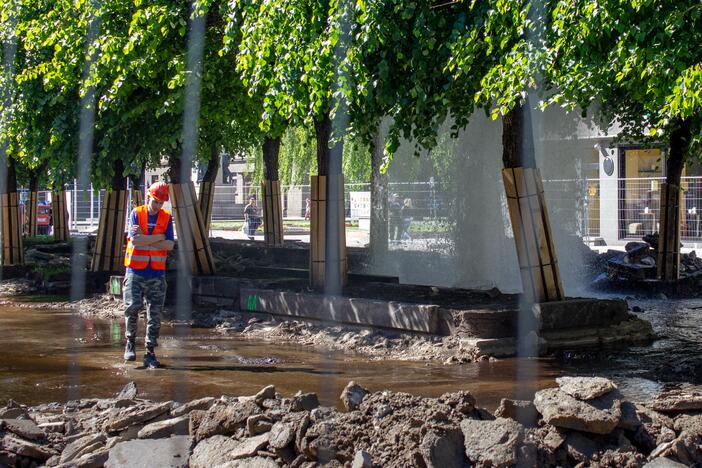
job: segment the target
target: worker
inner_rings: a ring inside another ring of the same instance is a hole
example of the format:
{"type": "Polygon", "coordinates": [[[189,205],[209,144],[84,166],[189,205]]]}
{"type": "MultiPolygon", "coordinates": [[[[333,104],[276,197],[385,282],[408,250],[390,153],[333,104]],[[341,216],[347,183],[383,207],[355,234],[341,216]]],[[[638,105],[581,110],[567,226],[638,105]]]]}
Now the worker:
{"type": "Polygon", "coordinates": [[[171,214],[162,208],[163,204],[169,200],[168,184],[161,182],[155,182],[148,188],[146,204],[133,208],[129,219],[125,259],[126,273],[123,290],[126,334],[127,341],[124,356],[125,361],[136,361],[136,342],[138,314],[142,306],[142,298],[146,299],[146,337],[145,342],[146,350],[143,363],[145,368],[158,368],[160,364],[156,357],[155,350],[159,336],[161,320],[161,314],[165,300],[166,288],[165,274],[167,254],[174,246],[174,234],[171,214]]]}

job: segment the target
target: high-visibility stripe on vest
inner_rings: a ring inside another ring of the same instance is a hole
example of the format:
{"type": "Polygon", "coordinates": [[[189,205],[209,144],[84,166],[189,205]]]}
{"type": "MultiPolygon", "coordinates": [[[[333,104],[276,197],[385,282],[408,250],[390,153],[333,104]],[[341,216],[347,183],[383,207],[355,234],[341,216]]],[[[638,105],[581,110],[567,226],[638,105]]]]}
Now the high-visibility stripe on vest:
{"type": "MultiPolygon", "coordinates": [[[[150,263],[152,269],[157,270],[166,270],[166,265],[167,251],[149,246],[135,247],[131,239],[128,239],[125,255],[124,266],[134,269],[144,269],[148,267],[150,263]]],[[[165,234],[170,216],[170,212],[160,208],[154,228],[150,235],[165,234]]],[[[148,227],[148,209],[145,204],[136,208],[137,219],[142,233],[149,234],[148,227]]]]}

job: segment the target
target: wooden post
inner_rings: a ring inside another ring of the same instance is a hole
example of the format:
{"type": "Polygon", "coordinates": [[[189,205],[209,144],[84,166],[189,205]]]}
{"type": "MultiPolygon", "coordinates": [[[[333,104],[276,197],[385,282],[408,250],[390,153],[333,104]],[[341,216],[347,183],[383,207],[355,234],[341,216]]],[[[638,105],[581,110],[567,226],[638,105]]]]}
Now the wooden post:
{"type": "Polygon", "coordinates": [[[194,184],[190,182],[181,184],[170,184],[170,197],[173,208],[173,214],[176,225],[178,248],[184,250],[189,261],[192,275],[211,275],[215,273],[215,266],[203,217],[195,192],[194,184]]]}
{"type": "MultiPolygon", "coordinates": [[[[313,288],[320,291],[324,289],[325,283],[326,241],[326,216],[327,194],[327,176],[311,176],[311,209],[310,252],[310,282],[313,288]]],[[[347,283],[348,274],[346,246],[345,241],[345,221],[342,215],[340,221],[340,250],[339,255],[340,261],[333,265],[339,268],[343,286],[347,283]]],[[[343,180],[343,176],[339,176],[341,179],[339,185],[341,193],[337,198],[340,204],[340,213],[344,213],[343,180]]]]}
{"type": "Polygon", "coordinates": [[[68,222],[68,214],[66,204],[65,202],[66,192],[62,190],[63,191],[52,191],[52,215],[54,234],[54,240],[65,242],[69,240],[70,236],[70,232],[68,222]]]}
{"type": "Polygon", "coordinates": [[[209,238],[209,236],[215,190],[215,184],[216,183],[204,180],[200,184],[199,191],[199,195],[198,199],[203,219],[205,232],[209,238]]]}
{"type": "Polygon", "coordinates": [[[0,203],[2,210],[2,265],[4,266],[24,264],[24,258],[22,232],[22,227],[20,219],[19,202],[19,194],[14,191],[7,193],[2,193],[0,203]]]}
{"type": "Polygon", "coordinates": [[[563,300],[564,296],[545,199],[540,172],[537,168],[514,167],[502,169],[503,179],[517,252],[524,293],[529,300],[536,302],[563,300]]]}
{"type": "Polygon", "coordinates": [[[264,227],[264,240],[266,245],[273,246],[279,246],[283,244],[282,199],[280,189],[280,182],[277,180],[265,180],[262,184],[264,227]]]}
{"type": "Polygon", "coordinates": [[[144,205],[144,194],[142,189],[141,188],[137,188],[131,190],[132,203],[133,207],[137,207],[143,205],[144,205]]]}
{"type": "Polygon", "coordinates": [[[100,210],[98,232],[94,251],[91,263],[91,271],[120,272],[124,270],[125,238],[125,230],[127,211],[127,191],[123,190],[107,191],[100,210]]]}
{"type": "Polygon", "coordinates": [[[37,226],[38,204],[38,192],[34,191],[30,191],[27,203],[25,207],[25,212],[27,231],[27,236],[32,237],[37,236],[37,226]]]}
{"type": "Polygon", "coordinates": [[[662,183],[660,187],[660,222],[657,261],[657,278],[664,281],[672,281],[679,278],[680,249],[680,221],[681,217],[680,208],[680,187],[676,185],[667,183],[662,183]]]}

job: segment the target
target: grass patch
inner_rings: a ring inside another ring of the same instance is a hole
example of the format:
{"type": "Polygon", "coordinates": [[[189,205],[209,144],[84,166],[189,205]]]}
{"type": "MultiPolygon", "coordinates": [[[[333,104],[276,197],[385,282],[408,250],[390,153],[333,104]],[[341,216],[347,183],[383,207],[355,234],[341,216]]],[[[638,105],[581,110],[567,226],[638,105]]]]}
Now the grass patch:
{"type": "MultiPolygon", "coordinates": [[[[291,231],[309,231],[310,227],[310,220],[284,220],[283,225],[284,231],[290,230],[291,231]]],[[[210,224],[212,229],[242,229],[244,222],[243,220],[235,220],[233,221],[214,221],[210,224]]],[[[358,220],[346,220],[346,227],[353,230],[358,228],[358,220]]]]}
{"type": "Polygon", "coordinates": [[[409,228],[409,232],[422,233],[429,233],[448,232],[452,229],[452,224],[446,220],[425,220],[421,221],[413,221],[409,228]]]}
{"type": "Polygon", "coordinates": [[[71,266],[63,264],[36,264],[31,267],[33,272],[37,273],[41,273],[44,280],[49,281],[54,277],[60,274],[66,273],[71,271],[71,266]]]}
{"type": "Polygon", "coordinates": [[[24,237],[23,242],[25,247],[30,247],[36,245],[43,245],[57,243],[53,236],[47,235],[37,235],[39,236],[24,237]]]}

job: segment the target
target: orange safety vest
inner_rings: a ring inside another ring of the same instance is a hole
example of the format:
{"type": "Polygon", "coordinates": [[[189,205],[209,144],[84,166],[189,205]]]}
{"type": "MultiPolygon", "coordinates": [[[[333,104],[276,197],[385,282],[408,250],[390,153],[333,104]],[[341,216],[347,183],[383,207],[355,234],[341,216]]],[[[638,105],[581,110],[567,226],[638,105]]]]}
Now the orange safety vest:
{"type": "MultiPolygon", "coordinates": [[[[130,239],[128,239],[125,255],[124,266],[134,269],[144,269],[148,267],[150,262],[152,270],[166,270],[166,265],[167,251],[154,248],[149,246],[135,247],[130,239]]],[[[171,214],[164,209],[159,209],[156,225],[150,235],[165,234],[171,214]]],[[[142,205],[136,208],[137,217],[142,233],[148,234],[148,210],[146,205],[142,205]]]]}

